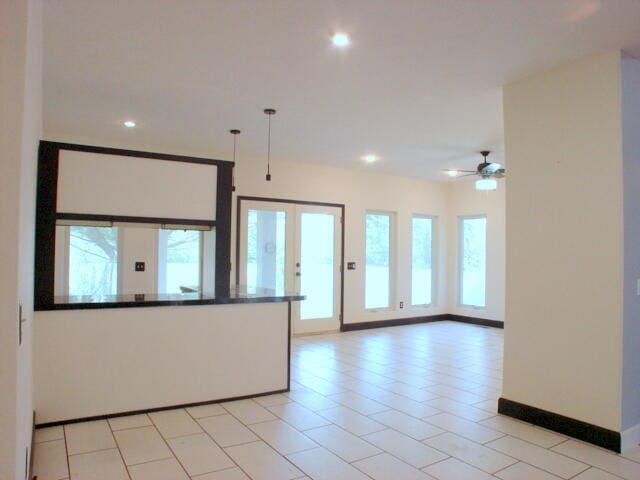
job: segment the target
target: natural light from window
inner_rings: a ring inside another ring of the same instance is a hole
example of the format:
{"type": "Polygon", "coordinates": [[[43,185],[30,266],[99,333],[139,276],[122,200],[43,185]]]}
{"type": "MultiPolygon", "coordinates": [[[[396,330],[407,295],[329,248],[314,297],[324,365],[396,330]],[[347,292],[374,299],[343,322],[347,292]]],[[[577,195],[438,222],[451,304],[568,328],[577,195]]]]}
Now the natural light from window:
{"type": "Polygon", "coordinates": [[[467,306],[482,307],[486,306],[485,292],[486,270],[486,217],[460,218],[461,241],[460,244],[460,303],[467,306]]]}
{"type": "Polygon", "coordinates": [[[250,293],[255,292],[257,288],[265,288],[274,290],[278,292],[283,292],[285,288],[286,228],[286,215],[285,211],[257,210],[248,210],[247,239],[247,265],[246,276],[247,288],[250,293]]]}
{"type": "Polygon", "coordinates": [[[412,305],[428,305],[432,303],[432,244],[433,222],[432,218],[419,216],[412,217],[412,268],[411,301],[412,305]]]}
{"type": "Polygon", "coordinates": [[[68,288],[68,294],[73,296],[78,295],[112,295],[117,294],[118,282],[118,228],[110,227],[69,226],[68,288]]]}
{"type": "Polygon", "coordinates": [[[300,252],[301,294],[307,297],[300,305],[300,320],[306,320],[322,318],[334,317],[334,223],[335,218],[332,214],[319,213],[303,213],[299,216],[301,221],[300,232],[300,252]]]}
{"type": "Polygon", "coordinates": [[[391,272],[390,268],[391,258],[391,215],[382,213],[368,213],[366,217],[365,252],[366,257],[365,274],[365,309],[389,308],[390,304],[391,272]]]}
{"type": "Polygon", "coordinates": [[[166,294],[200,292],[201,287],[201,280],[202,232],[195,230],[174,230],[164,229],[159,231],[158,268],[158,293],[166,294]]]}

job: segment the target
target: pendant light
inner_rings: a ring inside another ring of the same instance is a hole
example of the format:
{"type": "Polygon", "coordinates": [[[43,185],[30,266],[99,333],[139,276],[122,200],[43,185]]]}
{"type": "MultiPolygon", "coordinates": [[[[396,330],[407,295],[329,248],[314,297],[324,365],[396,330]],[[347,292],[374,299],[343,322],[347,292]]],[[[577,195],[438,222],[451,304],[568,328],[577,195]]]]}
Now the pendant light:
{"type": "Polygon", "coordinates": [[[268,139],[267,162],[267,166],[266,181],[271,181],[270,166],[270,154],[271,132],[271,117],[276,114],[276,110],[272,108],[267,108],[263,111],[268,117],[268,139]]]}
{"type": "MultiPolygon", "coordinates": [[[[236,158],[237,136],[242,132],[238,129],[231,129],[230,132],[234,137],[233,158],[233,159],[234,165],[236,161],[236,158]]],[[[235,183],[235,164],[232,175],[232,191],[236,191],[235,183]]]]}

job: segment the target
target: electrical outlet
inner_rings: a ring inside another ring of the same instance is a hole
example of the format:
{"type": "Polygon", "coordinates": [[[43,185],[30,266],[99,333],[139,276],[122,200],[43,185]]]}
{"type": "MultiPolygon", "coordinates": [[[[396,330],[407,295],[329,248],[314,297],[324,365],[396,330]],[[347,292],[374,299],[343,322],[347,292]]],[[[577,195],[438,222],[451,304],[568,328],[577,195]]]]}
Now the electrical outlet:
{"type": "Polygon", "coordinates": [[[402,301],[400,301],[399,306],[400,309],[403,309],[404,307],[404,302],[402,301]]]}
{"type": "Polygon", "coordinates": [[[145,262],[135,262],[135,271],[138,272],[144,272],[145,270],[145,262]]]}

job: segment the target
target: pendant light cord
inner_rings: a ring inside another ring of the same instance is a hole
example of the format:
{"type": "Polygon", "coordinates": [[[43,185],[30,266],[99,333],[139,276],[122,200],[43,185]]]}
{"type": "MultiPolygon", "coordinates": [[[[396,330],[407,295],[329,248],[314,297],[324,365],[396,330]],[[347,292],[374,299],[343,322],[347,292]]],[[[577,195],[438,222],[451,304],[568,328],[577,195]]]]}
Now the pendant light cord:
{"type": "Polygon", "coordinates": [[[271,134],[271,115],[268,115],[268,155],[267,172],[268,176],[270,173],[270,154],[271,134]]]}
{"type": "Polygon", "coordinates": [[[232,191],[236,191],[235,182],[235,167],[236,157],[237,141],[237,137],[241,132],[241,131],[237,129],[233,129],[229,131],[234,137],[233,156],[234,167],[232,170],[232,191]]]}
{"type": "Polygon", "coordinates": [[[268,116],[268,139],[267,162],[267,166],[266,181],[271,181],[270,168],[270,159],[271,137],[271,116],[275,114],[276,110],[272,108],[264,109],[264,113],[268,116]]]}

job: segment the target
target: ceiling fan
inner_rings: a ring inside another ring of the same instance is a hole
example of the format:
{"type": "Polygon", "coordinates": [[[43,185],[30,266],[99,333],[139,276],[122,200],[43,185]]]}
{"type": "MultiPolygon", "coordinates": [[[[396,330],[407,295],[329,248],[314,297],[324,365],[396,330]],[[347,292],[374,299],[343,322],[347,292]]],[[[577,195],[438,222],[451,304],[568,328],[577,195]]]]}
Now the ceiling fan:
{"type": "Polygon", "coordinates": [[[475,186],[477,190],[497,190],[497,178],[503,178],[505,175],[505,169],[501,164],[489,162],[488,157],[491,152],[486,150],[480,152],[483,158],[482,163],[478,164],[476,170],[465,170],[449,169],[445,170],[446,174],[453,178],[474,175],[482,177],[475,182],[475,186]]]}

